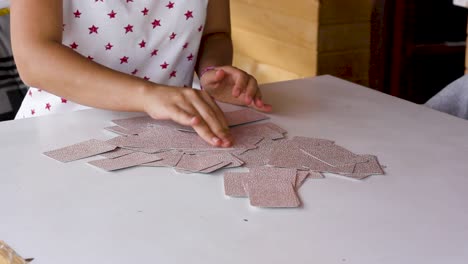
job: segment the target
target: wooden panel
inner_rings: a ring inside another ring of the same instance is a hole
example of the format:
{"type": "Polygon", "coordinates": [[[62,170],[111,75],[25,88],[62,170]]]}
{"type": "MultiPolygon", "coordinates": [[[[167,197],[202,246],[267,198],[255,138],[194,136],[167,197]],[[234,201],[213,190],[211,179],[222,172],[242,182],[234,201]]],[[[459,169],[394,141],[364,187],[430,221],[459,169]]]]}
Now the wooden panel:
{"type": "Polygon", "coordinates": [[[233,1],[231,5],[231,12],[236,15],[232,17],[232,21],[233,27],[268,37],[273,39],[291,42],[297,45],[309,48],[316,48],[318,22],[317,15],[318,7],[316,7],[316,13],[310,12],[309,13],[310,18],[306,19],[300,17],[287,15],[272,9],[265,9],[254,5],[250,5],[241,1],[233,1]],[[317,19],[311,20],[312,15],[317,19]]]}
{"type": "Polygon", "coordinates": [[[353,22],[363,22],[370,21],[373,2],[373,0],[325,0],[321,2],[320,13],[320,24],[343,24],[353,22]]]}
{"type": "Polygon", "coordinates": [[[370,58],[370,48],[371,16],[373,4],[373,0],[355,0],[351,1],[335,0],[323,0],[320,9],[319,31],[318,48],[318,59],[317,74],[330,74],[359,84],[368,85],[370,58]]]}
{"type": "Polygon", "coordinates": [[[344,52],[327,53],[318,55],[318,75],[329,74],[335,76],[354,82],[365,85],[367,85],[368,81],[368,74],[369,68],[370,54],[368,50],[364,49],[365,50],[360,50],[344,52]]]}
{"type": "Polygon", "coordinates": [[[260,83],[279,81],[315,75],[316,71],[316,66],[318,27],[318,0],[305,0],[290,2],[282,0],[231,0],[231,6],[234,50],[234,65],[255,75],[260,83]]]}
{"type": "Polygon", "coordinates": [[[302,77],[296,73],[290,72],[284,69],[267,64],[261,63],[263,62],[256,61],[249,57],[239,53],[234,55],[234,64],[238,67],[248,72],[253,74],[262,83],[268,83],[275,82],[279,80],[288,80],[297,79],[302,77]]]}
{"type": "Polygon", "coordinates": [[[243,3],[248,5],[252,7],[256,7],[265,10],[270,10],[278,14],[283,14],[287,16],[292,17],[302,18],[305,20],[309,21],[312,19],[318,19],[318,14],[319,0],[296,0],[292,1],[278,0],[231,0],[231,6],[237,3],[243,3]]]}
{"type": "Polygon", "coordinates": [[[319,30],[318,47],[318,52],[320,53],[324,52],[337,51],[353,50],[366,48],[370,50],[370,25],[369,21],[364,23],[343,24],[325,25],[321,25],[319,30]]]}
{"type": "Polygon", "coordinates": [[[316,51],[310,48],[299,47],[298,45],[284,41],[273,39],[254,33],[238,29],[233,29],[233,41],[235,49],[235,52],[251,58],[264,64],[268,64],[278,68],[282,68],[288,71],[296,73],[300,76],[313,76],[316,72],[316,51]]]}

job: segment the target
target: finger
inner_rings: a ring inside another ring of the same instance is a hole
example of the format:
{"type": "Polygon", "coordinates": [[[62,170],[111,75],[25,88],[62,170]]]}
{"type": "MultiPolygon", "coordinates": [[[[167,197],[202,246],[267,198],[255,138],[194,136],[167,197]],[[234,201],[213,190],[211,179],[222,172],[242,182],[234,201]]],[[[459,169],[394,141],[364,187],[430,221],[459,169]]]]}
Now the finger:
{"type": "Polygon", "coordinates": [[[218,105],[212,98],[208,93],[205,92],[201,93],[201,94],[204,100],[210,105],[221,124],[226,131],[229,132],[229,126],[223,112],[218,105]]]}
{"type": "Polygon", "coordinates": [[[264,105],[262,98],[262,94],[260,89],[258,88],[256,93],[254,97],[254,103],[257,107],[262,108],[264,105]]]}
{"type": "Polygon", "coordinates": [[[226,74],[224,70],[220,69],[221,70],[216,70],[215,75],[214,81],[217,82],[219,82],[223,80],[226,74]]]}
{"type": "Polygon", "coordinates": [[[243,93],[244,93],[246,88],[248,84],[249,79],[247,74],[241,71],[237,74],[239,75],[236,77],[234,86],[232,92],[233,97],[237,98],[243,93]]]}
{"type": "Polygon", "coordinates": [[[234,141],[234,140],[230,132],[228,124],[222,111],[213,99],[206,93],[202,93],[203,98],[207,104],[209,104],[214,112],[218,120],[221,122],[222,128],[224,132],[221,136],[222,142],[223,140],[222,146],[225,147],[229,147],[233,145],[234,141]]]}
{"type": "Polygon", "coordinates": [[[187,126],[191,126],[195,123],[199,122],[200,118],[195,114],[195,111],[186,111],[185,109],[175,106],[174,106],[169,109],[170,113],[169,115],[172,120],[180,124],[187,126]]]}
{"type": "Polygon", "coordinates": [[[224,70],[220,69],[221,70],[212,70],[208,72],[207,72],[202,76],[205,83],[205,85],[214,85],[220,82],[224,79],[226,74],[224,70]]]}
{"type": "MultiPolygon", "coordinates": [[[[206,123],[197,111],[195,107],[190,104],[181,104],[177,109],[178,112],[187,113],[189,117],[192,116],[192,117],[189,121],[189,126],[192,126],[199,136],[209,144],[213,146],[217,146],[218,147],[222,145],[222,140],[213,133],[210,129],[206,123]]],[[[177,120],[173,120],[177,122],[177,120]]]]}
{"type": "Polygon", "coordinates": [[[212,132],[206,123],[203,120],[197,125],[192,126],[199,136],[209,144],[218,147],[223,146],[223,141],[212,132]]]}
{"type": "Polygon", "coordinates": [[[258,89],[258,85],[256,80],[252,77],[250,77],[246,89],[246,94],[245,101],[247,105],[250,105],[254,99],[254,97],[256,94],[258,89]]]}
{"type": "MultiPolygon", "coordinates": [[[[191,103],[196,110],[200,115],[203,122],[211,133],[215,135],[218,139],[222,139],[222,145],[231,145],[231,139],[228,130],[222,125],[223,121],[219,120],[218,117],[219,116],[223,117],[221,113],[217,115],[215,112],[217,108],[214,109],[206,100],[211,100],[208,95],[203,95],[202,96],[203,92],[197,93],[191,93],[189,98],[191,103]],[[204,97],[207,98],[205,101],[204,97]]],[[[204,128],[201,132],[207,133],[204,128]]]]}
{"type": "Polygon", "coordinates": [[[263,103],[263,106],[261,107],[257,106],[253,101],[251,105],[248,106],[256,110],[261,112],[265,112],[267,113],[272,112],[273,108],[272,105],[263,103]]]}

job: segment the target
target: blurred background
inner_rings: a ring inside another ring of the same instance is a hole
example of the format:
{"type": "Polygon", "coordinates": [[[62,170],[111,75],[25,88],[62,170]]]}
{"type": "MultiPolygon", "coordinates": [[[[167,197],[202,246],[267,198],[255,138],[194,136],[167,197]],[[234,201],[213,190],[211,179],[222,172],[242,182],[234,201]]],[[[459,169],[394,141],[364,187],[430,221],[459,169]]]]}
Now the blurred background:
{"type": "MultiPolygon", "coordinates": [[[[276,0],[231,0],[231,7],[235,65],[255,75],[261,83],[274,82],[326,74],[335,76],[417,103],[424,103],[430,98],[454,80],[464,75],[466,51],[468,0],[439,0],[435,1],[419,0],[299,0],[292,1],[276,0]]],[[[7,120],[13,118],[26,91],[26,87],[19,78],[15,68],[9,41],[9,17],[8,10],[2,7],[4,0],[0,0],[0,120],[7,120]]]]}

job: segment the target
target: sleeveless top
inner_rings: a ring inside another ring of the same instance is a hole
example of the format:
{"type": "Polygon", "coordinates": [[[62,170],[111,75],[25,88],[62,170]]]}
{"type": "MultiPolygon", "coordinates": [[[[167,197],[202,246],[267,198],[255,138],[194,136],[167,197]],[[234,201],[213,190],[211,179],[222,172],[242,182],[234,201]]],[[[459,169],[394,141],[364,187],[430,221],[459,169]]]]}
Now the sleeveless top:
{"type": "MultiPolygon", "coordinates": [[[[63,0],[63,34],[62,43],[66,46],[90,60],[123,73],[136,76],[155,83],[181,87],[191,87],[193,79],[195,65],[206,18],[208,0],[63,0]]],[[[63,98],[58,97],[41,89],[48,87],[29,88],[15,119],[76,110],[88,108],[63,98]]]]}

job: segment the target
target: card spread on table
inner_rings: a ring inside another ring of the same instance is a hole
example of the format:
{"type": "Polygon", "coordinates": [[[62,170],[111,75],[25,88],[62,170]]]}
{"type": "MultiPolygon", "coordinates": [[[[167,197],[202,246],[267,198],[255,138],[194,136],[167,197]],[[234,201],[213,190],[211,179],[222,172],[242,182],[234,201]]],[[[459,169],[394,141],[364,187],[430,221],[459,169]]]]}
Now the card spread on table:
{"type": "Polygon", "coordinates": [[[125,136],[132,135],[136,135],[141,130],[131,130],[118,126],[112,126],[108,127],[105,127],[104,129],[117,134],[125,136]]]}
{"type": "Polygon", "coordinates": [[[244,188],[243,183],[243,178],[246,174],[247,173],[231,172],[225,172],[224,175],[224,183],[225,193],[227,196],[238,197],[246,197],[247,193],[244,188]]]}
{"type": "Polygon", "coordinates": [[[112,159],[124,156],[134,152],[134,151],[127,149],[123,149],[118,147],[118,148],[115,149],[109,152],[108,152],[101,154],[100,155],[106,158],[111,159],[112,159]]]}
{"type": "Polygon", "coordinates": [[[184,154],[183,152],[178,151],[174,150],[176,151],[171,151],[161,152],[156,155],[161,158],[161,160],[143,164],[140,166],[155,167],[175,167],[179,162],[184,154]]]}
{"type": "Polygon", "coordinates": [[[265,115],[247,108],[236,111],[229,112],[223,113],[225,114],[225,118],[229,126],[235,126],[250,123],[267,119],[269,119],[269,117],[265,115]]]}
{"type": "Polygon", "coordinates": [[[306,179],[311,173],[308,171],[297,171],[297,175],[295,185],[296,189],[299,189],[302,185],[306,179]]]}
{"type": "MultiPolygon", "coordinates": [[[[165,127],[185,131],[189,131],[194,132],[193,128],[187,126],[181,125],[170,120],[155,120],[148,116],[141,116],[137,117],[122,119],[112,120],[112,122],[122,128],[132,131],[136,131],[152,127],[165,127]]],[[[226,121],[229,126],[234,126],[246,124],[267,119],[269,119],[269,117],[263,114],[257,112],[247,108],[239,110],[230,112],[224,112],[226,121]]]]}
{"type": "Polygon", "coordinates": [[[132,167],[140,165],[146,163],[155,162],[153,161],[161,160],[161,158],[155,154],[150,154],[139,152],[135,152],[130,154],[120,157],[112,159],[105,159],[90,161],[89,164],[107,171],[111,171],[123,169],[132,167]]]}
{"type": "Polygon", "coordinates": [[[47,156],[53,159],[63,162],[69,162],[81,159],[90,157],[114,150],[117,147],[100,140],[92,139],[83,142],[44,153],[47,156]]]}
{"type": "Polygon", "coordinates": [[[258,207],[276,207],[280,208],[295,207],[299,207],[301,203],[296,193],[292,184],[288,182],[278,180],[268,179],[262,179],[262,180],[250,182],[249,185],[249,193],[250,205],[258,207]]]}
{"type": "Polygon", "coordinates": [[[114,125],[104,128],[118,135],[106,141],[94,139],[44,153],[51,158],[64,162],[68,162],[99,155],[107,158],[89,162],[89,164],[107,171],[111,171],[133,167],[171,167],[177,172],[186,174],[193,173],[213,173],[217,171],[240,167],[249,168],[249,172],[224,172],[224,188],[226,196],[241,197],[248,197],[252,206],[263,207],[297,207],[301,205],[298,193],[301,186],[309,179],[324,179],[323,173],[331,173],[354,179],[361,180],[373,175],[383,175],[385,171],[375,155],[357,154],[327,139],[299,136],[286,140],[287,130],[271,122],[266,122],[251,124],[253,122],[268,119],[266,115],[247,109],[225,113],[235,142],[231,148],[216,148],[202,140],[191,127],[183,126],[169,120],[155,120],[147,116],[113,120],[114,125]]]}

